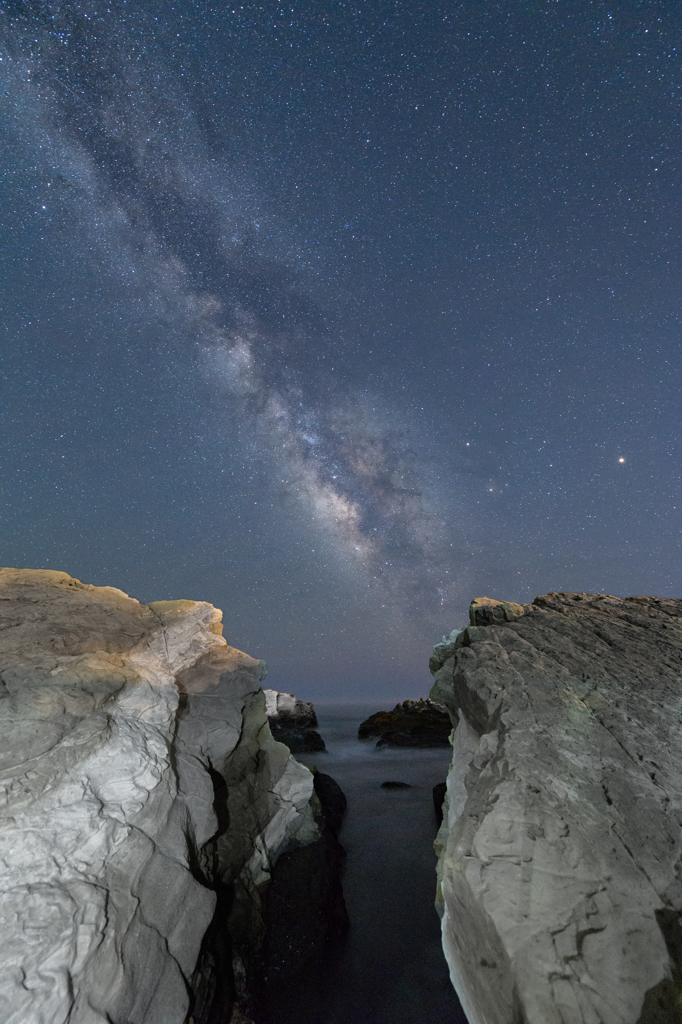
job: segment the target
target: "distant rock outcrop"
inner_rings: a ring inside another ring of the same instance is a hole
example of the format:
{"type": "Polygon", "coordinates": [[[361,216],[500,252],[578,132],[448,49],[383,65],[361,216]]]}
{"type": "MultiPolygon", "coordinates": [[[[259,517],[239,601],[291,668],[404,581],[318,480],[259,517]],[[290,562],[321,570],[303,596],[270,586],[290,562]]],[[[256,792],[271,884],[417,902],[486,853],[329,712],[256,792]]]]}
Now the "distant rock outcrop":
{"type": "Polygon", "coordinates": [[[311,774],[270,734],[261,685],[265,664],[229,646],[221,636],[221,613],[206,602],[178,601],[143,605],[114,588],[86,586],[62,572],[0,569],[0,902],[2,919],[0,1000],[3,1024],[182,1024],[191,1015],[195,1024],[212,1020],[247,1019],[250,990],[269,929],[265,902],[270,878],[281,854],[321,842],[324,832],[311,774]]]}
{"type": "Polygon", "coordinates": [[[640,597],[622,599],[603,595],[550,593],[525,606],[479,598],[471,607],[471,625],[456,635],[448,658],[435,666],[434,700],[447,704],[457,726],[439,839],[438,905],[442,918],[443,946],[457,992],[471,1024],[673,1024],[682,1018],[682,601],[640,597]]]}
{"type": "Polygon", "coordinates": [[[266,711],[273,736],[279,741],[286,744],[292,753],[300,753],[321,752],[326,750],[323,739],[315,729],[318,723],[312,703],[303,701],[288,693],[268,689],[264,690],[266,700],[266,711]]]}
{"type": "Polygon", "coordinates": [[[431,747],[448,746],[452,726],[446,707],[429,699],[407,700],[398,704],[389,712],[379,712],[371,716],[358,727],[358,738],[378,738],[376,746],[409,747],[431,747]]]}

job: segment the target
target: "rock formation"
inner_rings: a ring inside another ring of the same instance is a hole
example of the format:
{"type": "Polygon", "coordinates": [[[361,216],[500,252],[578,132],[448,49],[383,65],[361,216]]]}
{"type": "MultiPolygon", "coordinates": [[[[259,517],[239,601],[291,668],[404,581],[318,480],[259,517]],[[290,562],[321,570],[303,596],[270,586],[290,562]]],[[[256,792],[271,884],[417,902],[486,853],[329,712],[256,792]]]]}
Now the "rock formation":
{"type": "Polygon", "coordinates": [[[326,750],[323,739],[315,729],[318,723],[312,703],[303,701],[288,693],[265,689],[266,711],[273,736],[279,741],[286,744],[292,753],[322,752],[326,750]]]}
{"type": "Polygon", "coordinates": [[[471,1024],[662,1024],[682,1020],[682,738],[682,601],[639,597],[621,599],[604,595],[551,593],[526,606],[480,598],[471,605],[471,625],[454,637],[452,650],[443,662],[435,650],[433,699],[448,705],[456,728],[442,824],[439,834],[438,905],[442,918],[443,945],[454,985],[471,1024]]]}
{"type": "Polygon", "coordinates": [[[379,712],[371,716],[358,727],[358,737],[362,739],[378,737],[377,746],[406,747],[429,747],[448,746],[452,726],[446,707],[429,699],[422,699],[417,701],[407,700],[396,705],[392,712],[379,712]]]}
{"type": "Polygon", "coordinates": [[[3,1024],[177,1024],[228,1020],[248,1003],[249,985],[268,931],[263,902],[275,863],[283,850],[318,843],[323,835],[311,776],[269,732],[261,684],[265,664],[229,646],[221,635],[221,613],[206,602],[158,602],[145,606],[115,588],[86,586],[62,572],[4,569],[0,571],[0,755],[2,802],[0,837],[0,895],[2,918],[0,1001],[3,1024]]]}
{"type": "Polygon", "coordinates": [[[318,723],[313,704],[299,699],[294,694],[268,689],[263,690],[266,703],[266,713],[270,723],[289,724],[293,726],[306,728],[311,727],[317,727],[318,723]]]}

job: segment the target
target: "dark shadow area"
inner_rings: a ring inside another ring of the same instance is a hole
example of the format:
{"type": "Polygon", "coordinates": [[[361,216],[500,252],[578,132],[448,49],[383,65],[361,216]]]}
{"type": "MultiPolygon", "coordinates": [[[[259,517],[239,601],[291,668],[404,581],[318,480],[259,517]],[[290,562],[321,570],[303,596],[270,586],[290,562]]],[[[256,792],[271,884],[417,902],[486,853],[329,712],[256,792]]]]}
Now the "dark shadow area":
{"type": "Polygon", "coordinates": [[[682,928],[680,924],[680,914],[668,909],[656,911],[656,917],[670,955],[672,971],[670,978],[664,979],[647,993],[638,1024],[682,1024],[682,928]]]}

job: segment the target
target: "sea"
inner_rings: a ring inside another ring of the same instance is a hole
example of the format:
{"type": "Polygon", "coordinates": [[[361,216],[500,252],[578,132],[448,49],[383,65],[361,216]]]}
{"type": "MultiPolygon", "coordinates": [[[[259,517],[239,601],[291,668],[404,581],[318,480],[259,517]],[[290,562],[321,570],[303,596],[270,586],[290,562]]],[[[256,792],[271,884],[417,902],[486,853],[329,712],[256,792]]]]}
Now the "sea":
{"type": "Polygon", "coordinates": [[[358,740],[358,724],[383,707],[376,704],[314,705],[327,751],[298,757],[334,778],[346,794],[349,809],[339,838],[348,855],[342,885],[351,924],[347,937],[339,947],[330,951],[303,984],[280,992],[268,1024],[468,1024],[451,983],[441,946],[440,922],[434,906],[436,884],[434,843],[437,827],[431,788],[445,779],[450,757],[449,749],[376,748],[374,740],[358,740]],[[410,788],[390,790],[380,788],[383,781],[407,782],[410,788]]]}

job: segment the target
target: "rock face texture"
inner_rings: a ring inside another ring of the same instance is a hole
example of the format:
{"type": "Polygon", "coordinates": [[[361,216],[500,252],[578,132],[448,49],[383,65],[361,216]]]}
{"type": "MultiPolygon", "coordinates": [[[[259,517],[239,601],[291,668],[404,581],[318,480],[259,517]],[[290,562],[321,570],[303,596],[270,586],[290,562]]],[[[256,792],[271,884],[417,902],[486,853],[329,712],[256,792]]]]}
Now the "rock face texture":
{"type": "Polygon", "coordinates": [[[451,728],[450,718],[445,707],[429,699],[422,699],[417,701],[407,700],[398,704],[389,712],[377,712],[360,725],[358,729],[358,737],[362,739],[377,737],[377,746],[408,747],[435,747],[448,745],[451,728]]]}
{"type": "Polygon", "coordinates": [[[604,595],[551,593],[536,599],[532,606],[480,599],[471,606],[471,626],[457,635],[451,655],[437,668],[432,697],[450,707],[456,727],[443,821],[437,845],[440,852],[437,904],[442,916],[443,943],[451,974],[470,1024],[659,1024],[682,1021],[682,601],[639,597],[620,599],[604,595]]]}
{"type": "Polygon", "coordinates": [[[300,848],[321,838],[311,802],[314,776],[270,736],[261,684],[265,664],[229,646],[221,635],[220,612],[208,604],[189,600],[142,605],[115,588],[87,586],[61,572],[5,569],[0,570],[0,814],[0,1005],[4,1024],[182,1024],[191,1014],[195,1023],[237,1019],[266,931],[262,900],[277,857],[291,842],[300,848]]]}
{"type": "Polygon", "coordinates": [[[326,750],[323,739],[315,729],[318,723],[312,703],[303,701],[288,693],[267,689],[264,691],[266,702],[266,710],[272,734],[277,740],[286,744],[292,753],[322,752],[326,750]]]}

